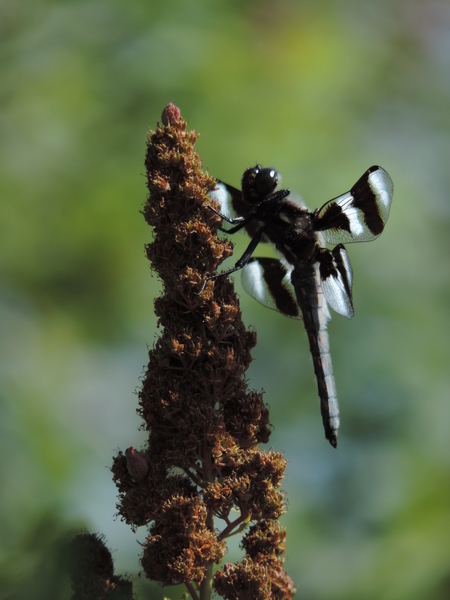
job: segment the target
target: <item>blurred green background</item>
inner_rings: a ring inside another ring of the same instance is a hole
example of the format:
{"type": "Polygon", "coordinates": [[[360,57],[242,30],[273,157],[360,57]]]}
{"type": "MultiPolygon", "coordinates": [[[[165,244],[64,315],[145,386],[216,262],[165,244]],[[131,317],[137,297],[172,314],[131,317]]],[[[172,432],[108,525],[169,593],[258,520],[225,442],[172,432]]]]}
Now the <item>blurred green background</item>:
{"type": "MultiPolygon", "coordinates": [[[[160,0],[104,1],[2,0],[0,7],[0,270],[0,425],[1,431],[0,598],[67,598],[69,591],[58,569],[58,539],[82,526],[105,534],[119,572],[138,573],[139,544],[146,530],[134,534],[115,517],[116,492],[108,469],[115,450],[143,444],[135,392],[157,333],[152,303],[160,288],[143,253],[152,234],[139,212],[146,198],[143,161],[148,127],[155,128],[165,104],[174,102],[191,127],[202,134],[196,147],[208,172],[238,187],[243,170],[257,162],[280,170],[284,186],[298,191],[312,209],[348,189],[370,165],[381,164],[394,179],[394,202],[386,231],[375,243],[347,246],[353,264],[355,317],[352,322],[335,315],[329,329],[342,420],[339,449],[335,452],[324,439],[310,354],[302,325],[264,308],[242,293],[243,321],[257,329],[259,342],[249,374],[251,388],[264,389],[275,430],[269,443],[289,460],[284,486],[290,509],[282,521],[288,529],[286,566],[303,599],[443,600],[450,597],[450,235],[450,3],[445,0],[278,0],[160,0]]],[[[163,592],[138,579],[142,598],[162,598],[163,592]]],[[[234,236],[237,254],[245,248],[245,236],[234,236]]],[[[239,557],[236,539],[227,560],[239,557]]],[[[165,591],[175,599],[182,591],[165,591]]]]}

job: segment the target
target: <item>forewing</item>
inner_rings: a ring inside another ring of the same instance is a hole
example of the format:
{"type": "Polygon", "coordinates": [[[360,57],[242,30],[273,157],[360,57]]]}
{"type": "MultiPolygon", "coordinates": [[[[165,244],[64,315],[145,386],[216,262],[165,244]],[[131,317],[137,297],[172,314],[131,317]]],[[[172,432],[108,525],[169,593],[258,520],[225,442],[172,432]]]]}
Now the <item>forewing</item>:
{"type": "Polygon", "coordinates": [[[278,259],[268,258],[252,258],[242,270],[241,275],[242,286],[247,293],[264,306],[276,310],[289,317],[294,318],[301,319],[301,313],[297,302],[294,288],[290,277],[292,269],[287,268],[278,259]]]}
{"type": "Polygon", "coordinates": [[[352,299],[352,288],[353,278],[352,269],[348,255],[343,245],[339,244],[331,251],[327,249],[322,249],[319,258],[319,270],[323,292],[329,305],[339,314],[348,318],[352,318],[354,314],[352,299]]]}
{"type": "Polygon", "coordinates": [[[244,201],[241,191],[233,187],[218,180],[214,189],[210,194],[211,199],[217,202],[220,206],[219,211],[226,216],[230,218],[235,218],[241,216],[245,216],[251,209],[251,205],[244,201]]]}
{"type": "Polygon", "coordinates": [[[365,172],[363,176],[357,181],[350,191],[326,203],[314,215],[314,227],[316,231],[321,231],[326,242],[332,244],[370,241],[375,239],[381,234],[388,219],[393,193],[393,183],[387,172],[379,166],[373,166],[365,172]]]}
{"type": "MultiPolygon", "coordinates": [[[[253,209],[252,205],[244,200],[243,196],[241,191],[219,180],[217,180],[215,189],[210,194],[210,198],[218,203],[220,207],[218,212],[231,219],[248,215],[253,209]]],[[[253,237],[263,224],[260,220],[253,219],[240,231],[253,237]]],[[[228,225],[223,221],[224,229],[232,227],[228,225]]],[[[263,235],[262,242],[268,241],[263,235]]]]}

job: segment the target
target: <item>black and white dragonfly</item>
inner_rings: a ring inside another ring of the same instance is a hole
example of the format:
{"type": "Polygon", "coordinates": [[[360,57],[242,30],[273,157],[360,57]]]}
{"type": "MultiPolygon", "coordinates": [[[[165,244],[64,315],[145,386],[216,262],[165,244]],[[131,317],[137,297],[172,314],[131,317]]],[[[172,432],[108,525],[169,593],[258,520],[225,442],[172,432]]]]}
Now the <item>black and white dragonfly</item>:
{"type": "Polygon", "coordinates": [[[312,212],[290,197],[290,190],[277,190],[279,176],[276,169],[257,166],[244,171],[241,184],[242,191],[218,180],[210,197],[220,205],[220,210],[213,209],[222,219],[232,225],[230,229],[221,229],[231,234],[244,229],[252,238],[246,250],[234,267],[208,277],[206,281],[241,270],[243,289],[263,305],[276,310],[289,317],[303,319],[308,338],[316,376],[325,436],[333,447],[337,448],[337,434],[339,426],[339,410],[330,354],[327,324],[331,318],[328,305],[339,314],[351,319],[354,314],[352,299],[352,269],[344,243],[373,241],[381,234],[388,218],[393,194],[393,183],[387,172],[379,166],[373,166],[367,170],[349,191],[331,200],[312,212]],[[280,254],[280,259],[251,257],[260,242],[272,243],[280,254]],[[335,245],[331,251],[325,244],[335,245]]]}

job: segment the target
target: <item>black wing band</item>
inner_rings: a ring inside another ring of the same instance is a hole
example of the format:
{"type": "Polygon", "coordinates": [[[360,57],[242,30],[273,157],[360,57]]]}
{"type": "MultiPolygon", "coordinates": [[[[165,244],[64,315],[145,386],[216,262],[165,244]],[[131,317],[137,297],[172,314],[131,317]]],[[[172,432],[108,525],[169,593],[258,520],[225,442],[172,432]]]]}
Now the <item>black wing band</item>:
{"type": "Polygon", "coordinates": [[[301,319],[301,313],[296,299],[295,292],[290,279],[291,270],[287,269],[279,260],[271,258],[252,258],[242,270],[241,280],[244,290],[257,301],[267,307],[276,310],[289,317],[301,319]]]}

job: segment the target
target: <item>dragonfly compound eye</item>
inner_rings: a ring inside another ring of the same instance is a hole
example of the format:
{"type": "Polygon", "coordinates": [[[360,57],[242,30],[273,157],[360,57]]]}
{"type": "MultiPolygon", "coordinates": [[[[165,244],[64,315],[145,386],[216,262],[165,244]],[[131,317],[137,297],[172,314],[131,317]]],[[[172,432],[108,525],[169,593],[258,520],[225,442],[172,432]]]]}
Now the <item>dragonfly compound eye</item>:
{"type": "Polygon", "coordinates": [[[256,189],[259,195],[263,197],[268,195],[272,193],[276,188],[278,184],[279,177],[277,171],[272,168],[264,168],[259,171],[255,179],[255,183],[256,189]]]}

